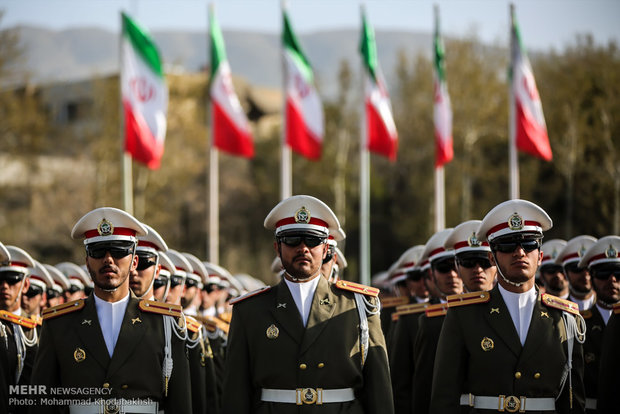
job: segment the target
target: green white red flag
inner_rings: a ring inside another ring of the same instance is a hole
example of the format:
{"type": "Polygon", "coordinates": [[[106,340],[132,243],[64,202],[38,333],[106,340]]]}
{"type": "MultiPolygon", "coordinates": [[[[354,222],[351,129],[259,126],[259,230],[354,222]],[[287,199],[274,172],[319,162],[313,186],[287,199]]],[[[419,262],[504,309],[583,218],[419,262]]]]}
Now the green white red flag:
{"type": "Polygon", "coordinates": [[[212,10],[209,19],[211,63],[210,94],[212,109],[212,123],[213,145],[219,149],[232,154],[248,158],[252,158],[254,154],[254,147],[252,135],[249,123],[233,87],[231,71],[227,58],[222,32],[212,10]]]}
{"type": "Polygon", "coordinates": [[[511,85],[514,98],[514,110],[516,147],[525,152],[548,161],[553,159],[541,102],[530,63],[522,43],[517,22],[513,11],[512,16],[511,43],[511,85]]]}
{"type": "Polygon", "coordinates": [[[364,12],[362,12],[362,29],[360,45],[360,50],[365,70],[365,120],[367,139],[367,149],[385,156],[394,161],[396,157],[398,146],[398,138],[388,93],[379,65],[375,40],[374,30],[367,22],[364,12]]]}
{"type": "Polygon", "coordinates": [[[299,42],[293,31],[285,9],[283,11],[283,28],[282,37],[284,69],[286,96],[285,115],[285,142],[290,146],[292,150],[309,159],[315,160],[320,159],[324,132],[324,124],[322,104],[314,84],[314,75],[308,59],[303,52],[299,42]]]}
{"type": "Polygon", "coordinates": [[[437,15],[435,24],[434,43],[434,121],[435,130],[436,152],[435,167],[439,167],[453,160],[452,112],[450,97],[449,97],[445,73],[445,51],[443,41],[440,34],[439,18],[437,15]]]}
{"type": "Polygon", "coordinates": [[[161,158],[163,154],[167,123],[166,118],[168,102],[168,92],[159,52],[151,37],[126,14],[122,12],[121,67],[120,75],[122,100],[124,111],[124,119],[125,151],[132,155],[135,160],[145,164],[148,168],[155,169],[159,168],[161,158]]]}

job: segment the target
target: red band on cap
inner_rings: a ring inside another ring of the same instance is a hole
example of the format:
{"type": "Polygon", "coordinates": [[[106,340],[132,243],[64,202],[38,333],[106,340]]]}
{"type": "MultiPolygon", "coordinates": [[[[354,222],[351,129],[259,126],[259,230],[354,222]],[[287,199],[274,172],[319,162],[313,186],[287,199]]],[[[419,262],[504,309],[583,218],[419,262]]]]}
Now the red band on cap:
{"type": "MultiPolygon", "coordinates": [[[[596,260],[602,259],[609,258],[605,253],[600,253],[602,254],[599,254],[590,258],[588,262],[588,265],[596,260]]],[[[618,259],[618,257],[614,258],[617,259],[618,259]]]]}
{"type": "Polygon", "coordinates": [[[38,280],[44,282],[47,286],[47,284],[43,278],[36,275],[30,275],[30,279],[32,280],[33,279],[38,280]]]}
{"type": "Polygon", "coordinates": [[[280,227],[284,225],[293,224],[309,224],[321,226],[328,228],[328,223],[320,219],[312,217],[309,222],[310,223],[298,223],[295,218],[296,217],[290,217],[278,221],[276,224],[276,228],[280,227]]]}
{"type": "MultiPolygon", "coordinates": [[[[509,226],[508,222],[504,222],[497,225],[488,230],[486,234],[488,238],[488,235],[496,232],[505,228],[508,228],[509,226]]],[[[531,226],[542,227],[540,223],[534,221],[530,221],[526,220],[525,219],[523,227],[527,226],[531,226]]]]}
{"type": "Polygon", "coordinates": [[[575,258],[579,258],[579,254],[575,252],[575,253],[570,254],[563,257],[562,260],[563,262],[570,259],[575,258]]]}
{"type": "MultiPolygon", "coordinates": [[[[475,246],[469,246],[469,242],[467,241],[462,241],[455,244],[454,247],[455,250],[466,247],[473,247],[475,246]]],[[[476,246],[476,247],[489,246],[488,242],[483,242],[479,245],[481,246],[476,246]]]]}
{"type": "Polygon", "coordinates": [[[414,266],[415,264],[415,262],[411,261],[412,262],[408,262],[401,265],[402,268],[407,267],[414,266]]]}
{"type": "Polygon", "coordinates": [[[26,263],[13,261],[11,263],[10,261],[10,266],[27,267],[29,267],[26,263]]]}
{"type": "MultiPolygon", "coordinates": [[[[136,235],[136,231],[132,229],[128,228],[119,227],[115,227],[112,234],[111,235],[131,236],[135,236],[136,235]]],[[[85,232],[85,238],[90,238],[100,236],[99,232],[97,229],[93,229],[85,232]]]]}
{"type": "Polygon", "coordinates": [[[155,244],[151,242],[147,241],[139,240],[138,242],[138,246],[143,247],[148,247],[152,248],[156,250],[160,250],[160,248],[155,244]]]}
{"type": "Polygon", "coordinates": [[[442,247],[440,247],[430,252],[428,256],[429,256],[429,258],[435,255],[436,254],[440,253],[446,250],[442,247]]]}

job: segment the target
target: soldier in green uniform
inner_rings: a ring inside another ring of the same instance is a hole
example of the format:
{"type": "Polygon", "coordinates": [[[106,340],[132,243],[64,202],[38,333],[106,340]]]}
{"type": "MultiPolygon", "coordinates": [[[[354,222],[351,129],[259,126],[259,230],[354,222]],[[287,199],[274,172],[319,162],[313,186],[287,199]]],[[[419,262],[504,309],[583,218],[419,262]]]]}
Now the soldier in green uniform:
{"type": "Polygon", "coordinates": [[[578,304],[580,311],[584,311],[589,309],[594,305],[596,298],[592,285],[592,280],[588,267],[583,268],[579,267],[579,262],[588,249],[598,240],[590,235],[581,235],[573,238],[568,241],[565,247],[561,250],[556,259],[556,263],[562,267],[569,283],[569,300],[578,304]]]}
{"type": "MultiPolygon", "coordinates": [[[[586,394],[586,408],[588,413],[606,413],[610,411],[598,409],[597,398],[599,394],[599,370],[604,366],[611,364],[616,370],[617,376],[620,365],[615,365],[610,361],[604,361],[601,356],[602,346],[613,311],[613,307],[620,302],[620,236],[607,236],[598,240],[585,252],[578,265],[583,268],[588,268],[593,278],[592,283],[597,296],[596,304],[587,311],[582,312],[587,328],[587,337],[583,347],[585,365],[584,378],[586,394]]],[[[600,385],[604,388],[611,378],[605,378],[600,385]]]]}
{"type": "Polygon", "coordinates": [[[282,281],[276,286],[263,288],[236,299],[230,328],[223,392],[223,414],[298,413],[378,413],[393,414],[387,353],[378,315],[377,289],[342,280],[330,285],[321,274],[320,267],[327,250],[328,229],[340,227],[331,209],[321,201],[311,196],[299,195],[282,200],[269,214],[264,223],[266,228],[275,231],[275,248],[281,259],[285,272],[282,281]]]}
{"type": "Polygon", "coordinates": [[[58,388],[83,390],[79,395],[70,395],[70,399],[84,399],[78,403],[55,400],[63,397],[56,395],[46,395],[34,412],[63,412],[69,408],[77,413],[126,412],[156,413],[162,409],[168,413],[191,413],[188,363],[185,355],[184,330],[179,329],[177,318],[182,314],[179,306],[138,299],[129,290],[129,273],[138,263],[136,252],[137,237],[145,234],[146,230],[137,220],[124,211],[104,206],[89,212],[76,223],[71,234],[73,238],[85,238],[86,264],[95,285],[93,293],[89,297],[47,309],[43,314],[42,340],[36,358],[33,374],[34,384],[46,386],[48,390],[58,388]]]}
{"type": "MultiPolygon", "coordinates": [[[[599,382],[597,408],[599,413],[619,413],[618,398],[618,391],[620,388],[620,375],[618,375],[618,367],[620,367],[620,303],[616,303],[613,308],[613,313],[610,318],[606,328],[601,351],[601,362],[599,374],[599,382]]],[[[620,279],[620,275],[616,277],[616,284],[620,279]]]]}
{"type": "Polygon", "coordinates": [[[535,285],[535,274],[544,254],[540,250],[543,232],[552,227],[552,221],[540,207],[528,201],[516,199],[499,204],[486,215],[475,234],[481,242],[488,241],[491,249],[489,260],[497,265],[498,283],[490,292],[470,293],[454,301],[448,298],[449,307],[439,341],[434,370],[430,412],[435,413],[480,412],[487,410],[509,412],[548,412],[569,413],[584,412],[583,356],[581,343],[584,339],[584,329],[576,304],[550,295],[540,295],[535,285]]]}

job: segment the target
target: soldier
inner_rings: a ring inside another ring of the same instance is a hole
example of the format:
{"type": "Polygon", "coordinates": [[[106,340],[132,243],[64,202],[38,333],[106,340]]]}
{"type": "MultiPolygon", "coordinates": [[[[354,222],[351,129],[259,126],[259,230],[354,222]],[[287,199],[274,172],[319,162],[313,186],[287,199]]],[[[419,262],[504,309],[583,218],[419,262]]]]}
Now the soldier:
{"type": "Polygon", "coordinates": [[[264,224],[266,228],[275,232],[274,247],[280,257],[285,271],[283,280],[277,285],[252,292],[235,300],[230,330],[223,396],[223,412],[228,414],[312,412],[339,413],[393,413],[387,354],[378,316],[377,289],[341,280],[331,285],[321,274],[320,268],[327,251],[328,230],[339,227],[338,220],[328,206],[316,198],[304,194],[285,199],[275,206],[266,218],[264,224]],[[305,410],[299,406],[312,405],[305,410]]]}
{"type": "Polygon", "coordinates": [[[333,271],[333,275],[332,279],[334,283],[341,279],[345,269],[348,267],[348,263],[343,253],[337,245],[334,250],[335,250],[334,261],[335,261],[333,271]]]}
{"type": "Polygon", "coordinates": [[[174,267],[170,280],[170,287],[165,299],[166,303],[181,304],[181,299],[184,297],[186,286],[185,282],[189,274],[193,273],[193,268],[187,259],[182,254],[175,250],[169,249],[166,254],[174,266],[174,267]]]}
{"type": "MultiPolygon", "coordinates": [[[[83,412],[130,412],[155,413],[161,408],[167,412],[190,413],[189,373],[182,337],[175,318],[181,315],[180,307],[132,297],[129,287],[129,272],[137,266],[138,259],[136,255],[137,236],[146,235],[146,229],[134,217],[119,209],[104,207],[90,211],[76,223],[70,235],[75,239],[84,238],[87,267],[95,284],[93,293],[88,298],[66,303],[45,311],[40,345],[33,372],[34,384],[43,385],[48,389],[59,387],[84,390],[76,397],[85,399],[79,405],[71,404],[69,408],[83,412]]],[[[64,407],[42,406],[35,410],[55,412],[64,407]]]]}
{"type": "Polygon", "coordinates": [[[171,280],[171,276],[174,271],[175,266],[164,252],[160,251],[158,254],[160,269],[153,283],[153,295],[156,301],[162,302],[166,302],[167,295],[170,288],[171,280]]]}
{"type": "MultiPolygon", "coordinates": [[[[620,377],[618,374],[618,368],[620,365],[620,334],[620,303],[615,303],[613,312],[607,324],[602,346],[601,353],[599,379],[599,389],[597,407],[599,413],[618,413],[617,393],[620,388],[620,377]]],[[[615,277],[617,281],[620,277],[616,275],[615,277]]]]}
{"type": "Polygon", "coordinates": [[[331,230],[327,243],[328,247],[328,251],[321,268],[321,272],[323,276],[327,278],[330,283],[335,283],[338,279],[338,275],[334,273],[338,269],[336,265],[338,259],[338,255],[336,251],[338,242],[343,241],[346,237],[345,232],[341,228],[337,228],[339,229],[331,230]]]}
{"type": "Polygon", "coordinates": [[[490,211],[482,221],[476,235],[481,242],[488,241],[491,249],[489,260],[497,266],[498,283],[491,291],[465,295],[455,300],[448,298],[449,308],[442,330],[437,350],[431,398],[431,413],[459,412],[461,404],[466,411],[492,410],[515,412],[548,411],[561,413],[584,412],[584,402],[582,342],[585,328],[577,324],[575,316],[580,319],[577,304],[546,294],[540,295],[534,283],[536,271],[544,255],[540,250],[543,232],[552,227],[552,220],[540,207],[528,201],[516,199],[501,203],[490,211]]]}
{"type": "Polygon", "coordinates": [[[87,297],[85,292],[90,281],[90,278],[84,269],[76,264],[71,262],[63,262],[55,265],[66,277],[70,284],[68,288],[64,292],[64,301],[67,302],[87,297]]]}
{"type": "Polygon", "coordinates": [[[47,289],[47,302],[44,309],[58,305],[64,303],[64,297],[63,295],[64,291],[70,287],[70,284],[68,280],[60,270],[54,266],[47,264],[43,264],[43,265],[52,279],[52,287],[47,289]]]}
{"type": "Polygon", "coordinates": [[[593,290],[591,276],[587,267],[582,268],[578,266],[581,259],[585,253],[598,239],[588,235],[582,235],[569,240],[566,245],[558,255],[556,259],[556,264],[563,266],[564,273],[569,283],[569,288],[570,292],[569,299],[578,304],[580,311],[588,310],[594,305],[596,297],[593,290]]]}
{"type": "Polygon", "coordinates": [[[168,249],[167,245],[161,236],[151,227],[143,223],[143,226],[147,229],[147,234],[142,236],[138,236],[138,244],[136,248],[136,255],[138,258],[138,264],[130,273],[130,277],[129,286],[134,295],[139,299],[143,299],[154,300],[153,291],[154,283],[161,268],[160,262],[159,253],[168,249]]]}
{"type": "Polygon", "coordinates": [[[480,242],[477,238],[475,233],[481,222],[480,220],[471,220],[462,223],[455,227],[453,231],[446,240],[444,248],[453,249],[455,253],[455,259],[456,269],[459,276],[463,281],[466,292],[488,291],[492,289],[496,282],[496,266],[491,263],[488,257],[489,247],[488,242],[480,242]]]}
{"type": "Polygon", "coordinates": [[[568,299],[569,295],[569,283],[562,267],[555,262],[560,252],[566,247],[567,241],[560,239],[552,239],[542,244],[541,249],[543,256],[539,269],[540,277],[545,286],[545,292],[563,299],[568,299]]]}
{"type": "MultiPolygon", "coordinates": [[[[607,413],[607,409],[603,410],[597,406],[597,397],[599,393],[599,369],[605,365],[615,366],[617,376],[618,365],[613,365],[612,361],[603,360],[601,354],[602,345],[609,321],[613,312],[613,307],[620,302],[620,241],[620,236],[606,236],[594,243],[585,253],[577,266],[583,268],[588,268],[593,277],[593,283],[596,294],[596,304],[588,310],[582,313],[587,327],[587,337],[583,347],[585,364],[584,375],[586,398],[586,408],[588,412],[596,412],[607,413]]],[[[603,382],[614,379],[604,377],[603,382]]],[[[618,348],[614,352],[618,352],[618,348]]]]}
{"type": "Polygon", "coordinates": [[[184,309],[184,314],[194,316],[196,316],[201,299],[201,293],[203,286],[203,281],[208,280],[208,272],[204,265],[196,256],[186,252],[181,253],[190,263],[192,267],[192,275],[186,279],[186,292],[181,302],[184,309]]]}
{"type": "Polygon", "coordinates": [[[28,290],[22,295],[21,302],[21,307],[24,312],[40,326],[42,321],[41,316],[41,312],[47,300],[47,290],[52,287],[53,281],[47,270],[42,264],[35,260],[34,267],[28,269],[29,274],[30,286],[28,290]]]}

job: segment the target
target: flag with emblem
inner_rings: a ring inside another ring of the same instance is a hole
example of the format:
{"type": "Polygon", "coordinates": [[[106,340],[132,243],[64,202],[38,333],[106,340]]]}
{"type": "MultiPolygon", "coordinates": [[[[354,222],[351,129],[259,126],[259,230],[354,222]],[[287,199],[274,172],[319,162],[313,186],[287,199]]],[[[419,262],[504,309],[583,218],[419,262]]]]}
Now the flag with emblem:
{"type": "Polygon", "coordinates": [[[324,132],[324,124],[322,104],[314,84],[314,75],[308,59],[303,52],[291,25],[285,9],[283,9],[283,30],[282,34],[283,56],[286,95],[285,116],[285,141],[292,150],[309,159],[315,160],[320,159],[324,132]]]}
{"type": "Polygon", "coordinates": [[[436,13],[434,40],[434,120],[436,147],[435,167],[439,167],[453,160],[452,116],[451,104],[446,81],[445,70],[445,51],[443,41],[440,34],[440,27],[438,13],[436,13]]]}
{"type": "Polygon", "coordinates": [[[210,88],[209,92],[212,106],[212,142],[215,147],[231,154],[248,158],[252,158],[254,154],[254,146],[249,123],[233,87],[230,67],[227,58],[223,36],[211,6],[209,23],[210,35],[211,69],[210,88]]]}
{"type": "Polygon", "coordinates": [[[164,143],[166,132],[166,118],[168,102],[168,92],[159,52],[154,42],[147,32],[126,14],[122,12],[121,67],[120,75],[124,122],[125,150],[136,160],[153,169],[159,168],[164,149],[164,143]]]}
{"type": "Polygon", "coordinates": [[[512,27],[511,32],[511,64],[510,69],[512,93],[514,101],[514,128],[513,135],[515,139],[516,147],[520,150],[548,161],[553,159],[541,102],[530,63],[523,46],[518,25],[513,8],[511,8],[512,27]]]}
{"type": "Polygon", "coordinates": [[[362,29],[360,45],[360,51],[365,71],[365,123],[367,139],[367,150],[386,156],[392,161],[396,159],[398,144],[398,139],[388,92],[379,65],[374,31],[367,21],[364,13],[362,10],[362,29]]]}

